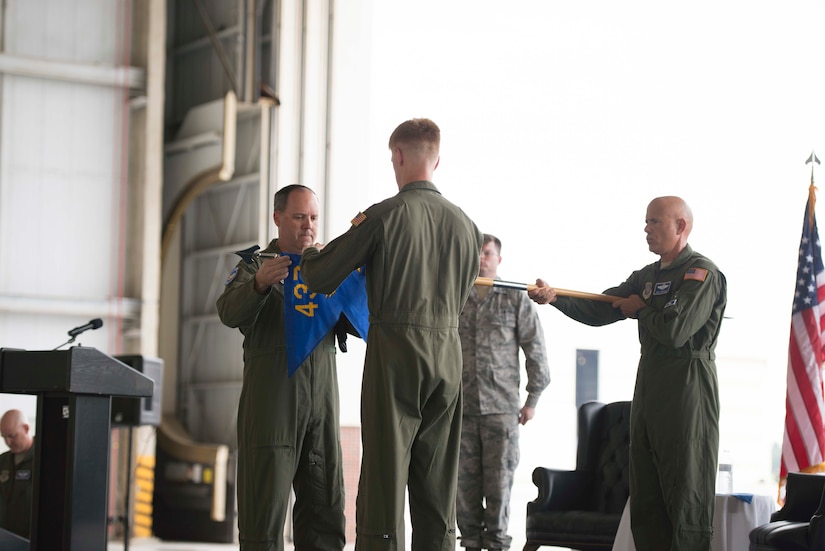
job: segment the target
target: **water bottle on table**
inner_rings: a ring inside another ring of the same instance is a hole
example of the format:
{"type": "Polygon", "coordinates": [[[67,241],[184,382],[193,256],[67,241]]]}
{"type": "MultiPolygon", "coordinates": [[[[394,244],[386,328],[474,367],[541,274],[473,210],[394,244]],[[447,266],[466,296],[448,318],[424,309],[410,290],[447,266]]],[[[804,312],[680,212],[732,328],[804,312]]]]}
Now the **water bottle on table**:
{"type": "Polygon", "coordinates": [[[725,450],[720,454],[716,482],[716,494],[731,494],[733,490],[732,475],[733,477],[733,468],[729,450],[725,450]]]}

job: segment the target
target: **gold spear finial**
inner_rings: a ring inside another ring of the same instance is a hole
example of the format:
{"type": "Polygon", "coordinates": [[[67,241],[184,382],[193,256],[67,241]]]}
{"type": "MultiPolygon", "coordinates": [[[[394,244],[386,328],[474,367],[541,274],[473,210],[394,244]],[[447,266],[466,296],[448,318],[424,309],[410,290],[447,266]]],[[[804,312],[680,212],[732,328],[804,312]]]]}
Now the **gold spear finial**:
{"type": "Polygon", "coordinates": [[[819,159],[816,156],[814,151],[812,149],[812,153],[806,161],[806,164],[811,163],[811,179],[809,189],[809,203],[810,207],[808,215],[809,219],[808,221],[811,228],[813,226],[816,198],[816,188],[814,184],[814,168],[815,164],[821,164],[819,159]]]}

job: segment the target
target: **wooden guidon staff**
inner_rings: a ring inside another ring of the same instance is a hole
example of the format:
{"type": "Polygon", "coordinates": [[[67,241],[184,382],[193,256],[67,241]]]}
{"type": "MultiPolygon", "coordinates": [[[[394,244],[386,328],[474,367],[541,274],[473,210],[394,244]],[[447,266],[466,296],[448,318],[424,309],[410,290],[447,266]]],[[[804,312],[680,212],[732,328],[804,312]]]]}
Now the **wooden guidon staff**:
{"type": "MultiPolygon", "coordinates": [[[[513,282],[501,280],[496,280],[492,278],[477,277],[475,281],[475,285],[516,289],[529,291],[538,288],[536,284],[529,284],[513,282]]],[[[555,291],[558,296],[565,296],[577,298],[581,298],[611,303],[618,299],[623,298],[615,296],[564,289],[554,287],[555,291]]]]}

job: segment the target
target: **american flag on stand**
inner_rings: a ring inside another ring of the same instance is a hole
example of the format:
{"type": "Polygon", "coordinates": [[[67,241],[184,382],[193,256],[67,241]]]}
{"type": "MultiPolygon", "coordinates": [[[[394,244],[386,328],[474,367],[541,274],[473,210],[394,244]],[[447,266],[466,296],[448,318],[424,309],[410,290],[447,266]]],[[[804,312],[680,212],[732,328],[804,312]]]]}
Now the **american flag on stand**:
{"type": "Polygon", "coordinates": [[[785,429],[782,450],[780,477],[780,501],[783,500],[784,483],[788,472],[825,472],[825,399],[823,387],[823,362],[825,355],[825,270],[823,264],[814,209],[816,199],[812,176],[804,220],[799,252],[797,279],[793,305],[788,360],[785,429]]]}

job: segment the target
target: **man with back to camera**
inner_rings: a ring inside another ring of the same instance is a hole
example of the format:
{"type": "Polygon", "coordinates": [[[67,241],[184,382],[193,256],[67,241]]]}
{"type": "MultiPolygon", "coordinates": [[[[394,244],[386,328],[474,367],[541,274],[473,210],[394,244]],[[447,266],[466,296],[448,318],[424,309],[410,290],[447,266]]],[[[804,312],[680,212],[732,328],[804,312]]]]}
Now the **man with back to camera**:
{"type": "MultiPolygon", "coordinates": [[[[238,519],[240,544],[243,551],[284,551],[284,528],[291,487],[295,490],[294,519],[294,542],[296,551],[342,551],[345,543],[344,491],[339,422],[339,401],[334,330],[329,332],[292,376],[288,376],[284,308],[284,278],[295,276],[290,258],[284,254],[270,259],[257,258],[251,263],[240,261],[228,278],[225,289],[216,303],[221,320],[228,327],[238,327],[244,335],[244,375],[238,413],[238,519]]],[[[315,240],[319,215],[319,202],[314,192],[301,184],[281,188],[274,196],[274,220],[279,236],[262,252],[298,254],[315,240]]]]}
{"type": "Polygon", "coordinates": [[[411,119],[398,126],[388,141],[399,193],[355,216],[349,230],[321,249],[305,248],[301,264],[304,280],[313,292],[331,293],[355,269],[366,264],[366,281],[370,320],[362,385],[361,410],[363,454],[356,509],[357,551],[379,551],[404,549],[404,493],[409,493],[413,551],[449,551],[455,549],[455,506],[462,403],[461,376],[461,344],[457,328],[459,315],[477,275],[482,236],[469,216],[440,195],[431,178],[439,162],[440,129],[429,119],[411,119]]]}
{"type": "MultiPolygon", "coordinates": [[[[463,387],[464,399],[457,499],[457,520],[461,535],[461,544],[469,551],[509,549],[512,539],[507,533],[514,472],[519,462],[519,424],[523,425],[533,418],[540,395],[550,382],[543,330],[534,305],[523,290],[477,285],[472,289],[459,321],[463,358],[463,387]],[[520,408],[520,349],[524,352],[528,395],[524,404],[520,408]]],[[[478,276],[486,278],[498,279],[497,269],[501,262],[501,241],[493,235],[484,234],[478,276]]]]}
{"type": "Polygon", "coordinates": [[[710,550],[715,501],[715,482],[719,437],[719,399],[715,361],[715,349],[726,304],[726,280],[715,264],[692,249],[687,243],[693,224],[693,215],[687,204],[679,197],[667,196],[653,199],[647,207],[645,230],[650,251],[658,255],[660,260],[632,273],[624,283],[604,292],[619,297],[613,304],[560,296],[542,280],[537,281],[538,288],[528,293],[539,304],[551,303],[569,317],[590,325],[602,325],[628,318],[637,319],[641,352],[631,410],[630,475],[630,500],[631,528],[636,547],[640,551],[683,550],[710,550]]]}
{"type": "Polygon", "coordinates": [[[34,438],[30,433],[30,426],[26,417],[20,410],[10,409],[0,419],[0,433],[9,450],[0,455],[0,527],[26,538],[30,538],[31,510],[33,487],[34,438]]]}

